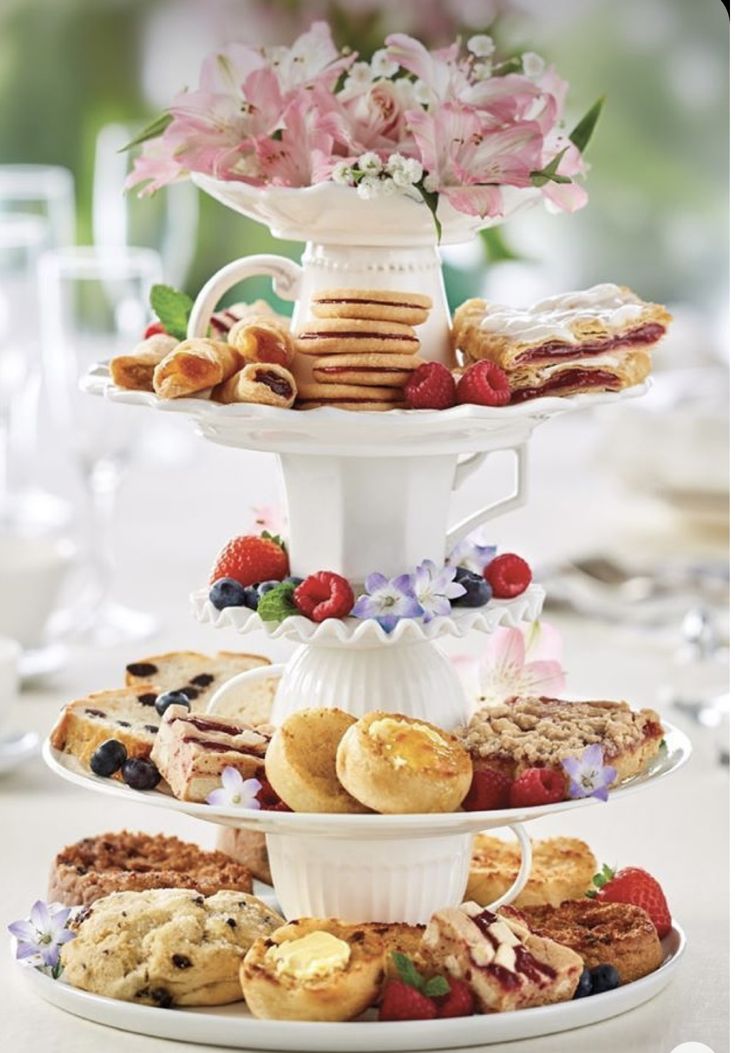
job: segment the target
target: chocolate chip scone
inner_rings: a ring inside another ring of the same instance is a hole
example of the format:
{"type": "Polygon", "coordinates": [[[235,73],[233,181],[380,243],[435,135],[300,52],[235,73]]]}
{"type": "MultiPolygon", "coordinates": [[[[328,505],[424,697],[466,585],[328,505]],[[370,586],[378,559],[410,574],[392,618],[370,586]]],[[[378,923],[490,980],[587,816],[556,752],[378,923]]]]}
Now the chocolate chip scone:
{"type": "Polygon", "coordinates": [[[121,1000],[167,1008],[171,1006],[221,1005],[242,999],[238,976],[240,963],[256,939],[266,937],[284,921],[255,897],[237,891],[220,891],[209,898],[187,889],[160,889],[137,892],[114,893],[85,908],[70,925],[77,937],[62,948],[64,979],[77,988],[121,1000]]]}
{"type": "Polygon", "coordinates": [[[191,888],[203,895],[210,896],[223,889],[252,892],[252,881],[249,869],[220,851],[208,851],[174,837],[122,831],[85,838],[63,849],[55,858],[50,873],[48,899],[71,906],[87,905],[114,892],[140,891],[162,888],[191,888]]]}

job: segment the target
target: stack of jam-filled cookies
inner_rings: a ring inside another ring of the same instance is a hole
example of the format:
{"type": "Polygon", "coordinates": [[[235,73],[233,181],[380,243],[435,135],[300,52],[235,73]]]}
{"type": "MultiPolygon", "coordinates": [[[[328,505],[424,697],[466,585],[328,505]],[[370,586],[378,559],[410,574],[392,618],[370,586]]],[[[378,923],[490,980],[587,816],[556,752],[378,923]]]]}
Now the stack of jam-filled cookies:
{"type": "Polygon", "coordinates": [[[301,327],[296,336],[296,351],[312,358],[312,380],[299,384],[297,408],[306,409],[324,406],[360,411],[390,410],[404,407],[404,387],[413,372],[423,362],[419,355],[420,342],[414,327],[425,322],[432,304],[431,298],[417,293],[361,289],[329,289],[316,294],[312,300],[313,319],[301,327]]]}

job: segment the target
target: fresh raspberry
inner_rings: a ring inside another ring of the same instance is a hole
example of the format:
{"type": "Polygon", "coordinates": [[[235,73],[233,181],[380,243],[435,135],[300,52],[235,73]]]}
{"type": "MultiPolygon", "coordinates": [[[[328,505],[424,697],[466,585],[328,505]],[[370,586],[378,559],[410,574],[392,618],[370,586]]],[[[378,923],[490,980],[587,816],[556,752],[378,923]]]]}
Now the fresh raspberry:
{"type": "Polygon", "coordinates": [[[293,598],[299,612],[313,621],[321,622],[329,618],[343,618],[350,614],[355,602],[354,593],[348,581],[340,575],[327,571],[321,571],[307,577],[295,590],[293,598]]]}
{"type": "Polygon", "coordinates": [[[259,536],[253,535],[239,536],[230,540],[219,553],[210,576],[210,584],[222,578],[231,578],[246,587],[265,581],[282,581],[289,573],[288,557],[280,540],[265,532],[259,536]]]}
{"type": "Polygon", "coordinates": [[[159,321],[149,324],[144,333],[144,340],[154,335],[161,334],[165,334],[166,332],[164,325],[159,321]]]}
{"type": "Polygon", "coordinates": [[[462,804],[463,809],[470,811],[481,811],[507,808],[510,804],[509,794],[512,782],[510,777],[492,769],[486,768],[479,768],[474,771],[470,788],[462,804]]]}
{"type": "Polygon", "coordinates": [[[415,409],[430,409],[439,410],[449,408],[455,405],[457,400],[454,378],[447,367],[438,362],[426,362],[414,370],[404,389],[404,397],[410,408],[415,409]]]}
{"type": "Polygon", "coordinates": [[[457,401],[462,404],[468,403],[489,406],[504,406],[510,402],[510,388],[507,376],[501,368],[492,362],[481,361],[474,364],[464,372],[458,383],[457,390],[457,401]]]}
{"type": "Polygon", "coordinates": [[[448,993],[437,998],[438,1018],[460,1017],[474,1014],[474,999],[471,989],[463,982],[452,977],[446,978],[450,988],[448,993]]]}
{"type": "Polygon", "coordinates": [[[627,903],[640,907],[649,915],[656,928],[659,939],[664,937],[671,931],[671,914],[663,891],[659,883],[645,870],[634,867],[626,867],[616,873],[614,869],[604,865],[602,871],[593,878],[593,882],[598,889],[596,898],[602,901],[627,903]]]}
{"type": "Polygon", "coordinates": [[[512,782],[509,795],[511,808],[517,808],[552,804],[564,800],[566,796],[566,777],[560,772],[545,768],[530,768],[525,771],[512,782]]]}
{"type": "Polygon", "coordinates": [[[511,599],[523,593],[528,587],[532,580],[532,572],[527,562],[518,555],[511,553],[505,553],[496,557],[488,563],[483,572],[485,579],[490,586],[494,597],[500,599],[511,599]]]}
{"type": "Polygon", "coordinates": [[[432,1019],[437,1018],[438,1010],[435,1000],[419,991],[416,987],[397,979],[391,979],[386,985],[382,1000],[380,1005],[378,1017],[379,1021],[390,1021],[432,1019]]]}

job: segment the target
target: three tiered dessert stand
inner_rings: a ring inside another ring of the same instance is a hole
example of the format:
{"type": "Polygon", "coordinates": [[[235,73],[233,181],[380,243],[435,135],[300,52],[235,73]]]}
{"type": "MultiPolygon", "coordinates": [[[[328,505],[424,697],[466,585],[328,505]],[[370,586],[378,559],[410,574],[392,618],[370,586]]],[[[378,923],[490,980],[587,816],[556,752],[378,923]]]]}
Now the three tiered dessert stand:
{"type": "MultiPolygon", "coordinates": [[[[544,398],[501,409],[466,405],[447,410],[352,413],[326,407],[304,412],[244,404],[221,406],[200,398],[164,401],[151,394],[117,389],[102,363],[85,381],[86,390],[113,400],[191,416],[201,434],[217,444],[278,454],[288,507],[290,572],[301,577],[328,568],[359,584],[376,569],[390,576],[406,572],[427,558],[441,566],[453,545],[482,522],[525,503],[527,496],[526,444],[535,426],[557,414],[619,399],[620,395],[544,398]],[[511,449],[517,466],[514,493],[448,529],[450,495],[491,453],[511,449]]],[[[466,883],[473,834],[508,825],[521,844],[522,864],[515,882],[494,906],[511,901],[522,890],[531,866],[531,846],[524,825],[539,816],[601,805],[587,798],[538,808],[418,815],[352,815],[255,811],[185,802],[151,790],[139,795],[141,802],[235,828],[265,833],[277,900],[285,915],[425,923],[436,909],[460,903],[466,883]]],[[[318,625],[297,615],[271,625],[246,608],[214,609],[204,589],[191,598],[198,620],[243,634],[257,629],[299,645],[287,663],[242,673],[219,689],[209,709],[246,692],[253,678],[280,676],[271,720],[278,725],[290,712],[310,706],[342,708],[357,716],[376,709],[422,718],[450,730],[468,718],[468,704],[456,672],[434,642],[445,635],[462,636],[539,618],[544,592],[534,584],[520,597],[473,610],[459,608],[426,624],[406,619],[388,634],[375,621],[329,620],[318,625]]],[[[189,336],[203,335],[214,306],[232,285],[253,274],[270,274],[278,295],[295,300],[294,327],[305,319],[312,292],[331,286],[391,289],[429,293],[435,305],[421,335],[423,357],[446,360],[450,328],[432,222],[423,207],[407,200],[395,214],[396,202],[364,203],[343,187],[266,191],[195,177],[204,189],[240,212],[269,223],[276,235],[307,240],[303,267],[276,256],[249,257],[224,267],[201,291],[190,318],[189,336]]],[[[648,1000],[669,982],[683,951],[684,935],[676,925],[664,942],[665,963],[646,978],[593,998],[515,1012],[438,1021],[336,1024],[283,1022],[251,1018],[243,1004],[222,1009],[166,1010],[117,1002],[77,990],[26,969],[42,996],[69,1011],[109,1025],[158,1036],[239,1048],[310,1050],[406,1050],[481,1045],[557,1032],[612,1017],[648,1000]]],[[[612,800],[629,795],[682,766],[689,754],[689,742],[679,730],[665,725],[667,748],[644,773],[613,791],[612,800]]],[[[46,760],[64,779],[129,801],[129,788],[79,770],[70,758],[46,746],[46,760]]],[[[442,216],[446,241],[467,240],[478,226],[457,213],[442,216]]]]}

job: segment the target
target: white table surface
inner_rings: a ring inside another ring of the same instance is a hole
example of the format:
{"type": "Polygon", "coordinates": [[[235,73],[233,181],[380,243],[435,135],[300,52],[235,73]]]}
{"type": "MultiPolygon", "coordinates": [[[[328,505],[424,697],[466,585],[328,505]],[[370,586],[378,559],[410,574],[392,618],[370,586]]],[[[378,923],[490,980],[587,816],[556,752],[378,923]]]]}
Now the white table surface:
{"type": "MultiPolygon", "coordinates": [[[[727,1050],[728,888],[727,771],[715,765],[712,735],[682,724],[694,738],[695,754],[687,768],[662,784],[623,801],[534,824],[534,836],[563,834],[585,838],[602,862],[646,867],[662,881],[673,912],[690,938],[686,957],[672,986],[646,1006],[608,1022],[561,1035],[492,1047],[496,1053],[620,1053],[667,1053],[684,1041],[700,1041],[718,1053],[727,1050]]],[[[290,647],[253,636],[241,639],[194,624],[188,615],[187,592],[202,581],[219,543],[249,526],[248,509],[276,497],[276,464],[270,457],[188,442],[184,459],[167,467],[139,465],[128,482],[119,505],[118,598],[156,612],[162,627],[155,640],[102,651],[78,650],[65,670],[42,689],[24,692],[11,713],[11,723],[46,734],[62,702],[91,691],[119,685],[127,661],[172,649],[240,648],[283,658],[290,647]]],[[[683,534],[682,525],[653,503],[627,496],[596,468],[596,423],[579,415],[547,425],[533,443],[531,505],[498,521],[492,538],[536,561],[593,547],[589,540],[639,554],[667,551],[723,552],[721,536],[683,534]]],[[[181,815],[162,816],[132,799],[122,805],[59,781],[37,758],[0,780],[0,825],[2,852],[0,926],[26,914],[34,898],[45,898],[47,874],[54,854],[63,846],[86,835],[125,828],[170,832],[212,847],[215,829],[181,815]]],[[[568,691],[585,697],[626,698],[636,705],[657,705],[659,689],[676,678],[671,639],[629,628],[613,628],[575,617],[554,615],[552,620],[564,633],[568,691]]],[[[17,974],[18,968],[7,953],[0,953],[0,1035],[3,1051],[58,1053],[151,1053],[167,1049],[207,1049],[112,1030],[72,1017],[33,998],[17,974]]],[[[488,495],[490,469],[470,480],[457,503],[458,518],[488,495]]],[[[477,635],[459,645],[464,651],[482,648],[485,638],[477,635]]],[[[172,425],[178,437],[187,434],[185,421],[172,425]]]]}

